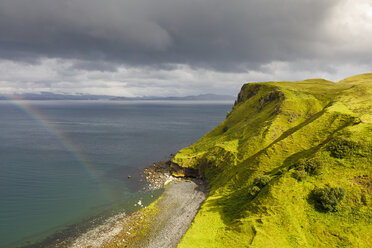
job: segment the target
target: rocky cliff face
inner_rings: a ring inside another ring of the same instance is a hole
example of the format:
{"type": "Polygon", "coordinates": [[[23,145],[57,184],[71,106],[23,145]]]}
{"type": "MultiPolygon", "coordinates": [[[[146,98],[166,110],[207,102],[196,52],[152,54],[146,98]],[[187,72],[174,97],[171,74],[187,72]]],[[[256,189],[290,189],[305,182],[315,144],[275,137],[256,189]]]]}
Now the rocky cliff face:
{"type": "Polygon", "coordinates": [[[172,175],[176,177],[184,177],[199,178],[201,177],[198,170],[193,168],[187,167],[182,167],[175,163],[170,163],[170,168],[169,168],[172,175]]]}
{"type": "Polygon", "coordinates": [[[196,217],[193,224],[180,243],[180,247],[223,247],[228,246],[243,247],[368,247],[372,245],[368,238],[371,227],[371,193],[369,188],[372,183],[372,74],[362,74],[336,83],[320,79],[315,79],[296,82],[275,82],[244,84],[235,104],[225,121],[193,145],[181,150],[173,159],[174,163],[197,170],[199,174],[207,178],[210,188],[209,196],[196,217]]]}

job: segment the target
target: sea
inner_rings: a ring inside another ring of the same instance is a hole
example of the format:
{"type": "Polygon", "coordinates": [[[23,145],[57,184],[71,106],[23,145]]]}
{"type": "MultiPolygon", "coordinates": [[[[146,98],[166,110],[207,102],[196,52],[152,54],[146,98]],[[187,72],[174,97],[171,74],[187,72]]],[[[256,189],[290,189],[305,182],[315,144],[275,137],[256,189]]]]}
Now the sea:
{"type": "Polygon", "coordinates": [[[24,101],[4,100],[0,102],[0,247],[20,247],[33,244],[68,229],[103,213],[122,211],[129,213],[141,207],[136,204],[139,200],[148,205],[160,192],[148,192],[142,177],[138,176],[143,169],[154,162],[168,159],[173,154],[196,141],[224,120],[227,112],[231,110],[233,102],[144,101],[64,101],[24,101]]]}

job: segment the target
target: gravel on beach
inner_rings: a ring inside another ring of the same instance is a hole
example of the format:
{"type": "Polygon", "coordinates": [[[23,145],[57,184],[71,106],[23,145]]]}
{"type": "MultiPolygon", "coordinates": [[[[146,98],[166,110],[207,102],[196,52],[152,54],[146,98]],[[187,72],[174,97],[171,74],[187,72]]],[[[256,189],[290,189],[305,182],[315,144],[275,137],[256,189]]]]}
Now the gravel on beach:
{"type": "Polygon", "coordinates": [[[150,227],[150,231],[142,241],[141,247],[148,248],[157,248],[161,247],[166,248],[176,247],[186,231],[187,231],[205,198],[206,192],[206,188],[203,182],[199,180],[194,180],[192,181],[183,181],[176,183],[172,183],[168,186],[163,194],[163,196],[158,203],[160,211],[154,219],[153,223],[150,227]]]}
{"type": "Polygon", "coordinates": [[[157,214],[151,217],[150,224],[141,224],[142,215],[135,213],[127,216],[119,215],[110,219],[102,225],[98,226],[79,237],[70,247],[76,248],[97,247],[112,247],[157,248],[175,248],[191,224],[206,196],[206,187],[203,181],[195,179],[196,180],[185,180],[168,183],[162,196],[156,203],[157,214]],[[146,234],[137,238],[134,230],[141,234],[142,228],[146,229],[146,234]]]}

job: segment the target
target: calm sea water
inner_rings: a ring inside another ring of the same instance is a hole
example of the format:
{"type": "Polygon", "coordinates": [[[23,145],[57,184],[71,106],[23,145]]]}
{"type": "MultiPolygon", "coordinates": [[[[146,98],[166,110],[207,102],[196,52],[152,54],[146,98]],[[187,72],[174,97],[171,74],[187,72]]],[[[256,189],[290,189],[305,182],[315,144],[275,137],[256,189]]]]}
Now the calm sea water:
{"type": "Polygon", "coordinates": [[[141,196],[141,185],[128,179],[128,175],[138,174],[140,170],[155,161],[167,159],[170,153],[175,153],[180,149],[191,144],[224,120],[226,113],[232,108],[232,103],[143,102],[58,101],[28,101],[15,104],[7,101],[0,101],[0,247],[16,247],[28,241],[34,241],[42,238],[90,216],[118,206],[130,208],[141,196]]]}

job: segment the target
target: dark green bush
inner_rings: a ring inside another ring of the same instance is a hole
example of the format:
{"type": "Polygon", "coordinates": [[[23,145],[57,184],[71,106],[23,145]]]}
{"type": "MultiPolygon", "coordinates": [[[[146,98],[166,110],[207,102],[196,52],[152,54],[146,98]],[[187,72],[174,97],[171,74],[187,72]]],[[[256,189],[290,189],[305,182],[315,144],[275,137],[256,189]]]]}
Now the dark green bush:
{"type": "Polygon", "coordinates": [[[278,170],[274,175],[278,175],[276,176],[281,175],[284,173],[289,169],[287,168],[282,168],[278,170]]]}
{"type": "Polygon", "coordinates": [[[224,133],[228,131],[228,127],[226,126],[225,125],[222,129],[222,133],[224,133]]]}
{"type": "Polygon", "coordinates": [[[368,205],[368,201],[367,197],[365,193],[362,193],[361,197],[361,201],[366,207],[368,205]]]}
{"type": "Polygon", "coordinates": [[[323,167],[322,162],[317,158],[312,158],[308,159],[300,159],[295,165],[296,170],[300,171],[304,171],[311,175],[317,175],[321,174],[323,167]]]}
{"type": "Polygon", "coordinates": [[[254,178],[253,185],[248,189],[248,193],[251,198],[253,198],[260,192],[262,188],[270,182],[271,178],[270,176],[264,175],[259,175],[254,178]]]}
{"type": "Polygon", "coordinates": [[[259,187],[255,186],[251,187],[253,188],[250,188],[248,192],[250,196],[254,197],[255,196],[259,193],[261,189],[259,187]]]}
{"type": "Polygon", "coordinates": [[[351,154],[352,152],[356,147],[357,146],[355,142],[346,139],[340,138],[338,138],[333,140],[328,144],[327,149],[330,153],[331,156],[337,158],[343,158],[351,154]]]}
{"type": "Polygon", "coordinates": [[[253,185],[258,187],[261,188],[262,188],[270,182],[271,178],[270,176],[266,175],[259,175],[254,178],[253,185]]]}
{"type": "Polygon", "coordinates": [[[345,191],[343,188],[339,187],[331,187],[327,185],[323,188],[318,188],[314,189],[311,193],[311,196],[315,203],[315,205],[319,210],[327,212],[330,211],[335,211],[337,210],[337,206],[343,199],[345,195],[345,191]]]}
{"type": "Polygon", "coordinates": [[[296,170],[292,173],[292,177],[298,180],[299,181],[303,181],[307,176],[307,172],[303,170],[296,170]]]}

